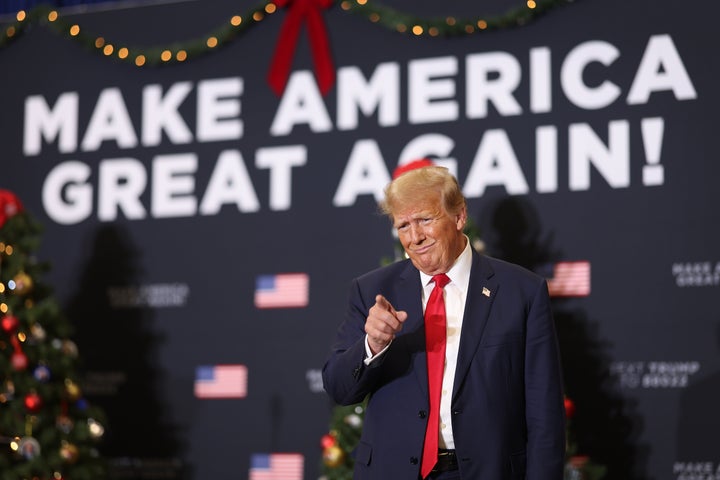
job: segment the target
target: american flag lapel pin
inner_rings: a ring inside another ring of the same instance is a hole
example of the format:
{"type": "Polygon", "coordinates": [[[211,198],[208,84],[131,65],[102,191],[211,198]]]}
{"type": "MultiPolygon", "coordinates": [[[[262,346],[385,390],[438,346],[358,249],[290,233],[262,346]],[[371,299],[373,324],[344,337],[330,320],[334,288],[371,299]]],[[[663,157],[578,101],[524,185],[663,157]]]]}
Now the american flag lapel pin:
{"type": "Polygon", "coordinates": [[[490,291],[487,287],[483,287],[482,290],[482,294],[487,297],[490,297],[491,292],[490,291]]]}

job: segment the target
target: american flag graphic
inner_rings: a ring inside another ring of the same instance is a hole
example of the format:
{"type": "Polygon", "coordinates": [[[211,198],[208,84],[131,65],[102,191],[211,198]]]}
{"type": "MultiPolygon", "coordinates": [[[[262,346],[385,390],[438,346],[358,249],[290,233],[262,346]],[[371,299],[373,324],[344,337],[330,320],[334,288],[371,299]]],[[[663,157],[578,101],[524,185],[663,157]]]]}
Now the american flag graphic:
{"type": "Polygon", "coordinates": [[[555,263],[553,271],[553,277],[547,280],[549,293],[551,297],[578,297],[589,296],[591,289],[591,264],[587,261],[566,261],[555,263]]]}
{"type": "Polygon", "coordinates": [[[253,454],[251,458],[249,474],[249,480],[303,480],[304,459],[303,455],[295,453],[272,453],[270,454],[253,454]]]}
{"type": "Polygon", "coordinates": [[[217,365],[215,366],[198,366],[196,369],[196,374],[194,386],[194,393],[197,398],[243,398],[247,396],[247,367],[243,365],[217,365]]]}
{"type": "Polygon", "coordinates": [[[260,309],[275,308],[281,308],[304,307],[308,305],[309,289],[309,276],[304,273],[282,273],[284,274],[266,275],[261,275],[257,277],[254,301],[255,306],[260,309]]]}

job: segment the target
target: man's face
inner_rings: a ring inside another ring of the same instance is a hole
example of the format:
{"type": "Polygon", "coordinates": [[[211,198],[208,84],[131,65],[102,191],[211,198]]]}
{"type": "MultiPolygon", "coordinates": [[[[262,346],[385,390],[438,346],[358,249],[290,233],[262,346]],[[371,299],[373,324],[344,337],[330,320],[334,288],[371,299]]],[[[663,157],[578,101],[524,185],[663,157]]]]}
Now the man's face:
{"type": "Polygon", "coordinates": [[[466,222],[466,212],[464,208],[458,215],[449,215],[443,208],[438,194],[437,198],[431,198],[418,204],[400,208],[393,214],[394,226],[397,230],[400,241],[413,264],[421,271],[429,275],[447,272],[465,247],[465,238],[462,232],[466,222]]]}

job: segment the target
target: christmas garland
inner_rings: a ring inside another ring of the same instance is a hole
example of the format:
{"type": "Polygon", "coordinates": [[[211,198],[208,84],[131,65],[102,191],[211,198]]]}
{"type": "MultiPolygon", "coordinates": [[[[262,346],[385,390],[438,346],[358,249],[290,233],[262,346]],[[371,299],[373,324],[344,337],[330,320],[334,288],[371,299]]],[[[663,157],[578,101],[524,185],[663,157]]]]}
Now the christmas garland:
{"type": "Polygon", "coordinates": [[[527,0],[523,6],[512,8],[501,14],[493,16],[484,15],[462,18],[451,16],[440,18],[419,18],[413,15],[386,6],[379,2],[367,0],[345,0],[340,3],[341,8],[350,12],[364,15],[372,22],[402,33],[410,33],[418,36],[427,35],[431,37],[461,35],[469,35],[488,31],[522,26],[544,13],[556,7],[573,2],[573,0],[527,0]]]}
{"type": "Polygon", "coordinates": [[[400,33],[418,36],[441,37],[478,34],[483,32],[521,26],[554,8],[570,3],[574,0],[527,0],[522,6],[510,9],[502,14],[461,18],[450,16],[439,18],[422,18],[394,9],[374,0],[273,0],[261,4],[241,14],[234,15],[227,21],[201,37],[175,43],[145,47],[124,45],[107,39],[104,35],[87,32],[80,24],[61,16],[56,8],[46,5],[36,7],[29,11],[19,11],[14,22],[0,30],[0,49],[14,43],[32,24],[41,24],[70,40],[74,41],[105,57],[135,64],[139,67],[183,62],[212,52],[234,40],[247,29],[257,24],[283,7],[290,11],[295,10],[300,21],[307,20],[314,14],[318,16],[321,9],[337,5],[344,11],[363,16],[371,22],[400,33]]]}

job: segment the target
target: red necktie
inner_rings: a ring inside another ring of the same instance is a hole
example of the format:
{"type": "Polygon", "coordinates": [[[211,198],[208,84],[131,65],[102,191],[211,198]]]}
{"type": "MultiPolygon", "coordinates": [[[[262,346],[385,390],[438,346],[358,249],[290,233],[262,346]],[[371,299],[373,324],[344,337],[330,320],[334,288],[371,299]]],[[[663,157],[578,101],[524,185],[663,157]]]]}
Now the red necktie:
{"type": "Polygon", "coordinates": [[[425,312],[425,327],[429,393],[429,412],[422,458],[421,471],[421,477],[424,478],[428,476],[437,461],[439,434],[439,416],[442,382],[445,363],[446,335],[446,318],[443,289],[451,280],[444,274],[440,274],[433,277],[435,284],[428,301],[425,312]]]}

